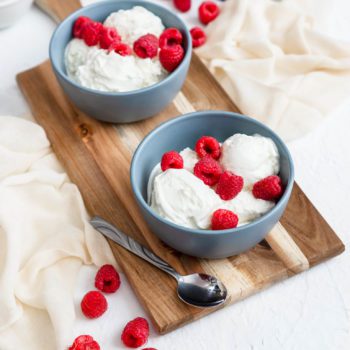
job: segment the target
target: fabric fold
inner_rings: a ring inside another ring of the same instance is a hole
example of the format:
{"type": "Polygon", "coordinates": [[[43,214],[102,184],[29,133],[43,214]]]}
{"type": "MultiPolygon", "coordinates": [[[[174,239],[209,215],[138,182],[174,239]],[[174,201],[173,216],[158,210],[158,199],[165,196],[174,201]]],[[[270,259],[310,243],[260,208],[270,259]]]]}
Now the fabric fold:
{"type": "Polygon", "coordinates": [[[87,213],[78,188],[70,182],[51,150],[43,129],[38,125],[20,118],[10,117],[0,117],[0,310],[0,349],[7,350],[16,348],[35,349],[66,349],[72,340],[71,331],[75,316],[75,306],[73,302],[73,293],[77,275],[82,264],[94,264],[98,266],[108,263],[115,264],[115,260],[105,239],[90,226],[87,213]],[[14,329],[17,334],[14,341],[14,329]]]}
{"type": "Polygon", "coordinates": [[[315,127],[347,98],[350,90],[350,43],[341,42],[322,34],[319,29],[324,25],[330,3],[326,1],[300,0],[285,0],[281,1],[263,0],[227,0],[223,5],[219,18],[210,24],[207,29],[208,39],[207,43],[196,51],[235,103],[242,113],[260,120],[275,130],[287,141],[292,140],[304,135],[315,127]]]}

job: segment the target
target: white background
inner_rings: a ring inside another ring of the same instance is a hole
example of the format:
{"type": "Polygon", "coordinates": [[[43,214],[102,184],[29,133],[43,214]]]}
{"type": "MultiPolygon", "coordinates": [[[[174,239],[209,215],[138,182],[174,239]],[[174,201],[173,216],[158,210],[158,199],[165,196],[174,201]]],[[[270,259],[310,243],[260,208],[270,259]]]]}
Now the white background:
{"type": "MultiPolygon", "coordinates": [[[[215,313],[167,335],[158,337],[152,329],[150,339],[147,345],[162,350],[204,350],[208,349],[229,350],[235,349],[302,350],[341,350],[350,349],[350,253],[346,251],[342,255],[311,270],[279,284],[244,301],[215,313]]],[[[350,239],[350,90],[348,102],[342,106],[338,106],[325,123],[305,137],[289,144],[296,166],[296,180],[324,217],[347,245],[350,239]]],[[[49,18],[34,7],[16,25],[0,32],[0,115],[19,115],[28,114],[29,110],[15,82],[15,74],[41,62],[48,57],[48,43],[55,25],[49,18]]],[[[103,350],[124,349],[120,339],[120,333],[125,323],[136,316],[145,316],[143,311],[123,275],[121,289],[117,293],[108,297],[109,307],[108,312],[98,320],[86,320],[81,314],[79,303],[84,293],[93,288],[94,268],[89,267],[82,269],[75,293],[77,309],[77,318],[73,335],[90,334],[97,338],[103,350]]],[[[346,0],[332,0],[333,12],[328,15],[332,26],[324,29],[332,36],[350,41],[350,2],[346,0]]],[[[195,11],[183,17],[192,25],[196,22],[195,11]]],[[[160,0],[160,2],[171,5],[169,0],[160,0]]]]}

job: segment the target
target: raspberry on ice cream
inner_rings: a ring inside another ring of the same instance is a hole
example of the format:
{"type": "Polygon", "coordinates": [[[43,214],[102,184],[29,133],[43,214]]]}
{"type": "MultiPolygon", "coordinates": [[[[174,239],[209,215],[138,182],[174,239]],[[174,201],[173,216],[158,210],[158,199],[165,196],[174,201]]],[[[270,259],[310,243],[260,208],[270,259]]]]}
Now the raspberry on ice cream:
{"type": "Polygon", "coordinates": [[[159,59],[163,67],[169,72],[171,72],[175,70],[179,65],[182,61],[184,57],[184,50],[181,45],[175,45],[171,46],[163,47],[160,51],[159,55],[159,59]]]}
{"type": "Polygon", "coordinates": [[[68,350],[100,350],[100,347],[98,343],[94,340],[92,336],[88,335],[80,335],[82,336],[78,336],[74,341],[72,345],[68,350]]]}
{"type": "Polygon", "coordinates": [[[210,229],[213,213],[218,209],[230,212],[222,216],[226,219],[221,222],[222,215],[218,212],[214,218],[214,226],[218,229],[224,227],[229,221],[231,228],[238,224],[245,225],[260,217],[273,208],[275,201],[282,193],[279,177],[274,175],[279,173],[279,153],[277,147],[272,139],[257,134],[252,136],[241,134],[235,134],[222,143],[221,154],[216,152],[221,149],[218,141],[206,136],[200,138],[197,143],[195,151],[188,147],[180,152],[183,162],[183,169],[171,169],[162,173],[160,163],[155,166],[150,175],[147,188],[147,200],[153,210],[162,217],[180,226],[197,229],[210,229]],[[212,158],[213,154],[220,157],[216,160],[212,158]],[[270,175],[265,179],[264,174],[270,175]]]}
{"type": "Polygon", "coordinates": [[[106,264],[101,267],[98,271],[95,277],[95,287],[101,291],[107,293],[113,293],[119,289],[120,285],[120,278],[118,273],[112,265],[106,264]]]}
{"type": "Polygon", "coordinates": [[[95,318],[99,317],[106,311],[108,306],[107,301],[103,294],[98,291],[89,291],[83,298],[81,302],[81,309],[84,315],[89,318],[95,318]]]}
{"type": "Polygon", "coordinates": [[[255,198],[271,201],[275,200],[281,197],[281,196],[283,192],[281,180],[279,176],[273,175],[265,178],[255,183],[252,191],[255,198]]]}
{"type": "Polygon", "coordinates": [[[226,201],[234,198],[242,191],[244,183],[244,181],[242,177],[234,174],[234,173],[227,171],[225,171],[220,177],[216,188],[216,192],[220,197],[221,199],[226,201]]]}
{"type": "Polygon", "coordinates": [[[194,48],[202,46],[206,41],[207,38],[205,32],[199,27],[193,27],[190,31],[190,32],[192,39],[192,45],[194,48]]]}
{"type": "Polygon", "coordinates": [[[141,317],[138,317],[133,320],[127,323],[122,333],[121,338],[123,342],[127,347],[132,348],[137,348],[143,345],[147,342],[149,335],[149,326],[147,320],[141,317]]]}
{"type": "Polygon", "coordinates": [[[138,90],[153,85],[166,78],[168,72],[162,66],[155,45],[158,45],[158,40],[153,40],[151,47],[148,40],[145,46],[135,45],[136,52],[132,50],[135,42],[141,37],[151,35],[157,38],[164,32],[165,28],[160,17],[141,6],[135,6],[130,9],[117,11],[110,14],[103,23],[94,22],[86,17],[78,19],[74,26],[72,39],[68,44],[65,51],[65,65],[69,77],[77,83],[90,89],[111,92],[124,92],[138,90]],[[139,56],[147,56],[142,58],[139,56]]]}
{"type": "Polygon", "coordinates": [[[133,46],[134,50],[134,51],[138,57],[143,58],[152,58],[156,56],[157,56],[158,50],[158,44],[159,40],[158,39],[155,35],[151,34],[147,34],[145,35],[140,37],[139,39],[135,41],[133,46]]]}
{"type": "Polygon", "coordinates": [[[208,156],[212,157],[213,159],[217,159],[220,157],[221,151],[219,142],[213,137],[209,136],[202,136],[196,143],[195,148],[197,155],[201,158],[208,156]]]}
{"type": "Polygon", "coordinates": [[[204,24],[207,24],[211,22],[219,16],[220,10],[217,4],[211,1],[204,1],[200,6],[198,11],[199,13],[199,17],[200,21],[204,24]]]}
{"type": "Polygon", "coordinates": [[[194,174],[206,184],[206,185],[211,186],[215,185],[219,180],[220,176],[222,173],[222,168],[221,168],[219,163],[211,157],[210,156],[206,156],[199,161],[198,161],[194,168],[194,174]]]}
{"type": "Polygon", "coordinates": [[[113,42],[109,48],[108,50],[109,52],[113,51],[118,54],[122,56],[128,56],[132,54],[132,50],[131,47],[124,43],[120,42],[113,42]]]}
{"type": "Polygon", "coordinates": [[[116,29],[115,28],[107,27],[103,27],[101,31],[99,43],[101,48],[104,49],[109,49],[112,44],[112,43],[121,41],[121,37],[118,34],[116,29]]]}
{"type": "Polygon", "coordinates": [[[212,220],[212,230],[222,230],[231,229],[237,227],[238,223],[238,216],[231,211],[230,210],[222,209],[218,209],[213,213],[212,220]]]}
{"type": "Polygon", "coordinates": [[[160,35],[159,40],[159,46],[161,49],[165,47],[176,45],[181,45],[183,40],[183,38],[181,32],[176,28],[168,28],[164,30],[164,32],[160,35]]]}
{"type": "Polygon", "coordinates": [[[184,164],[182,157],[178,152],[174,151],[170,151],[163,154],[161,161],[161,167],[163,171],[165,171],[170,168],[179,169],[183,168],[184,164]]]}
{"type": "Polygon", "coordinates": [[[75,38],[79,38],[82,39],[82,32],[85,25],[92,22],[93,21],[89,18],[84,16],[80,16],[74,23],[73,28],[73,35],[75,38]]]}
{"type": "Polygon", "coordinates": [[[103,28],[103,26],[101,23],[92,21],[83,26],[81,35],[86,45],[90,46],[94,46],[98,44],[100,39],[101,32],[103,28]]]}

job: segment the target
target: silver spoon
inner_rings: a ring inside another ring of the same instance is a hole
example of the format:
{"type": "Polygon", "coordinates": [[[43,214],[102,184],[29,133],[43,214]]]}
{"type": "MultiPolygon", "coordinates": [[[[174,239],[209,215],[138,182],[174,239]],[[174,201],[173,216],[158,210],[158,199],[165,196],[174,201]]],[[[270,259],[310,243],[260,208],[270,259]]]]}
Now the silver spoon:
{"type": "Polygon", "coordinates": [[[214,307],[224,303],[227,297],[227,290],[223,283],[218,280],[214,277],[206,274],[199,273],[183,276],[180,275],[167,263],[130,237],[125,234],[103,219],[99,217],[95,217],[90,221],[93,227],[104,235],[120,245],[129,251],[142,258],[170,275],[176,279],[178,283],[177,292],[180,299],[186,303],[194,306],[203,308],[214,307]]]}

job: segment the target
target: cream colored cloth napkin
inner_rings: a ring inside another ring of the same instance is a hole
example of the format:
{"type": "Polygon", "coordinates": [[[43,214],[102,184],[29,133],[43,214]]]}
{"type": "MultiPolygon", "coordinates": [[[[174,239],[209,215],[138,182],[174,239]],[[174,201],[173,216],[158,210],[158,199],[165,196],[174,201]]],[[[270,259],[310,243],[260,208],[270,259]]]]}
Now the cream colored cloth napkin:
{"type": "Polygon", "coordinates": [[[350,43],[340,42],[319,33],[319,29],[327,20],[329,6],[333,6],[333,1],[313,0],[284,0],[280,1],[264,0],[227,0],[224,4],[219,18],[207,27],[208,43],[196,51],[207,64],[209,68],[231,97],[242,113],[257,118],[274,129],[287,141],[300,137],[318,124],[350,94],[350,43]]]}
{"type": "Polygon", "coordinates": [[[0,350],[20,349],[35,350],[65,349],[72,342],[71,331],[75,316],[75,308],[80,307],[73,304],[73,292],[78,271],[82,264],[95,264],[116,263],[106,240],[89,225],[88,218],[81,196],[76,186],[70,182],[51,150],[43,129],[38,125],[24,119],[12,117],[0,117],[0,350]]]}

